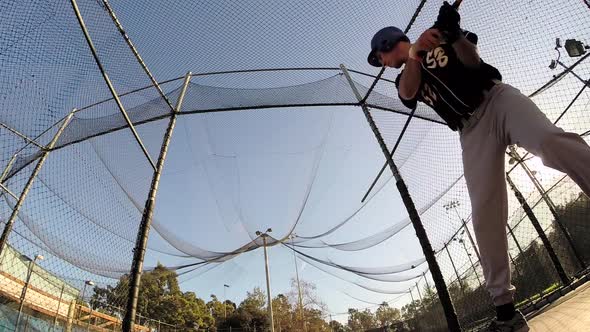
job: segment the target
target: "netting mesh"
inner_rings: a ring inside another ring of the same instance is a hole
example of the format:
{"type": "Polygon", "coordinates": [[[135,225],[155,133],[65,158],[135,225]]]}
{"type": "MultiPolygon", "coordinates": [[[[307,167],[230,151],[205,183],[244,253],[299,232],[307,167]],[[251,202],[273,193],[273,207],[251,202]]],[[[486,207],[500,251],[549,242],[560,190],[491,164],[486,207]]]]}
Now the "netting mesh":
{"type": "MultiPolygon", "coordinates": [[[[375,79],[366,62],[365,46],[373,32],[386,25],[407,26],[414,14],[418,14],[407,35],[414,40],[434,22],[441,1],[378,1],[228,2],[168,3],[156,6],[147,2],[114,1],[111,6],[165,95],[161,95],[120,33],[103,1],[79,0],[77,4],[100,61],[152,160],[157,160],[174,105],[179,102],[185,73],[192,71],[160,182],[144,270],[151,271],[161,262],[187,281],[263,246],[257,231],[273,226],[269,244],[295,251],[304,262],[360,291],[346,295],[366,304],[376,304],[371,295],[402,295],[389,303],[402,309],[404,328],[423,331],[446,331],[445,317],[421,250],[397,197],[394,182],[387,168],[364,203],[360,200],[384,162],[347,79],[337,65],[344,62],[351,70],[355,86],[364,97],[375,79]],[[384,258],[383,252],[397,253],[384,258]]],[[[0,167],[6,167],[0,206],[1,229],[13,218],[14,225],[0,259],[0,327],[28,330],[122,328],[134,248],[154,170],[140,148],[103,78],[69,1],[31,3],[10,1],[0,4],[0,167]],[[16,215],[14,211],[35,167],[47,157],[16,215]],[[74,108],[78,109],[62,134],[57,128],[74,108]],[[54,149],[44,148],[59,134],[54,149]]],[[[585,57],[574,59],[555,51],[555,38],[586,40],[590,27],[590,11],[583,1],[572,0],[556,2],[466,2],[461,6],[462,26],[478,34],[481,57],[502,71],[503,80],[530,96],[552,122],[589,140],[590,121],[588,117],[590,65],[585,57]]],[[[463,175],[458,134],[447,129],[434,111],[420,104],[394,156],[420,215],[463,328],[475,329],[493,315],[473,234],[470,205],[463,175]]],[[[507,234],[518,306],[524,308],[564,284],[550,250],[570,279],[580,275],[590,262],[588,200],[570,178],[543,166],[539,159],[519,149],[507,158],[507,172],[535,215],[551,247],[543,242],[524,207],[510,190],[507,234]]],[[[365,101],[390,151],[394,147],[410,111],[400,103],[393,82],[398,72],[388,69],[365,101]]],[[[136,330],[162,329],[162,322],[151,321],[149,305],[140,299],[136,330]]]]}

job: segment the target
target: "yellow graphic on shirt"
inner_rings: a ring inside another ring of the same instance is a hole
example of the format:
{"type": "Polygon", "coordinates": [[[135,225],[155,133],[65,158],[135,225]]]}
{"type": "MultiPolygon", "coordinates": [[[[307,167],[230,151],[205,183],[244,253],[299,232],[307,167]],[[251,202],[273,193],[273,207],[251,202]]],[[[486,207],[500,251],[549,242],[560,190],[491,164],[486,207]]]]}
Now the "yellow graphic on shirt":
{"type": "Polygon", "coordinates": [[[438,47],[428,52],[426,58],[427,68],[432,69],[439,67],[441,68],[445,67],[448,63],[448,56],[444,54],[446,53],[442,47],[438,47]]]}

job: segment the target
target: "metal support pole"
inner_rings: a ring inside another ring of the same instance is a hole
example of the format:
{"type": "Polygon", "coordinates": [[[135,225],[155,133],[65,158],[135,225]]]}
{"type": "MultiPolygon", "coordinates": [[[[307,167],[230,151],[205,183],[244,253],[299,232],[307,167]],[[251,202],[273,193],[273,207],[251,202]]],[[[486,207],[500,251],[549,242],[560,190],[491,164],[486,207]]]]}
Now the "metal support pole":
{"type": "Polygon", "coordinates": [[[373,119],[366,104],[361,102],[363,97],[361,96],[345,66],[339,65],[348,81],[371,128],[388,163],[390,169],[396,181],[396,185],[420,243],[434,281],[436,289],[444,311],[448,327],[450,331],[461,331],[460,324],[448,291],[446,284],[427,235],[407,187],[399,171],[390,154],[386,144],[373,119]]]}
{"type": "Polygon", "coordinates": [[[475,252],[479,262],[481,262],[481,258],[476,244],[467,226],[467,223],[465,219],[460,216],[456,208],[455,207],[455,211],[458,216],[462,222],[462,224],[468,236],[468,238],[475,252]]]}
{"type": "Polygon", "coordinates": [[[144,258],[146,250],[153,214],[159,181],[164,165],[168,149],[175,126],[177,117],[180,112],[186,91],[188,85],[191,77],[191,72],[186,74],[184,82],[174,113],[171,115],[169,123],[164,136],[156,168],[154,172],[148,198],[145,204],[144,211],[138,232],[130,275],[131,279],[125,315],[123,322],[123,332],[131,332],[133,330],[137,307],[137,303],[144,258]]]}
{"type": "Polygon", "coordinates": [[[19,154],[14,154],[9,161],[7,165],[0,176],[0,183],[4,183],[4,180],[9,173],[18,155],[19,154]]]}
{"type": "Polygon", "coordinates": [[[158,167],[154,163],[135,128],[124,107],[107,73],[100,60],[96,49],[93,43],[78,6],[76,0],[71,0],[71,3],[90,50],[101,73],[119,109],[131,131],[135,139],[154,170],[158,167]]]}
{"type": "Polygon", "coordinates": [[[272,301],[270,285],[269,264],[268,256],[267,251],[267,242],[266,240],[267,234],[263,234],[262,237],[263,241],[264,253],[265,262],[266,282],[267,288],[268,306],[267,304],[268,315],[271,331],[272,332],[274,332],[274,323],[273,314],[272,301]]]}
{"type": "Polygon", "coordinates": [[[425,306],[423,298],[419,289],[419,285],[416,281],[416,286],[418,293],[421,305],[422,305],[424,312],[425,316],[427,312],[426,306],[425,306]]]}
{"type": "MultiPolygon", "coordinates": [[[[304,332],[306,331],[306,326],[304,318],[303,303],[302,295],[299,277],[298,270],[296,255],[296,253],[293,249],[294,265],[295,264],[296,277],[298,292],[298,300],[300,312],[300,316],[302,323],[302,327],[304,332]]],[[[292,245],[294,249],[294,242],[293,235],[291,236],[292,244],[292,245]]]]}
{"type": "MultiPolygon", "coordinates": [[[[584,86],[590,87],[590,80],[585,80],[577,74],[572,70],[571,71],[571,72],[578,80],[584,84],[584,86]]],[[[558,60],[555,62],[564,68],[564,69],[569,70],[569,67],[565,65],[565,64],[558,60]]]]}
{"type": "Polygon", "coordinates": [[[65,332],[72,332],[73,318],[74,320],[76,301],[74,300],[72,300],[70,303],[68,310],[68,316],[67,316],[65,332]]]}
{"type": "Polygon", "coordinates": [[[84,284],[80,299],[80,303],[78,306],[78,314],[77,319],[78,321],[81,317],[82,311],[82,304],[84,301],[85,294],[86,288],[88,284],[88,282],[84,282],[86,283],[84,284]]]}
{"type": "Polygon", "coordinates": [[[460,238],[459,242],[461,242],[468,258],[470,262],[470,264],[472,268],[480,286],[482,286],[482,283],[477,272],[477,270],[469,252],[466,245],[464,240],[460,238]]]}
{"type": "Polygon", "coordinates": [[[519,250],[519,255],[523,257],[523,252],[522,248],[519,243],[514,233],[513,234],[513,229],[511,228],[509,224],[507,224],[507,226],[509,233],[513,239],[516,245],[518,250],[519,250]]]}
{"type": "Polygon", "coordinates": [[[457,270],[451,255],[448,249],[448,244],[444,244],[446,245],[444,247],[446,251],[452,266],[457,278],[457,280],[460,286],[460,288],[464,296],[465,296],[465,290],[462,283],[461,278],[457,270]]]}
{"type": "MultiPolygon", "coordinates": [[[[574,244],[570,234],[566,227],[564,226],[558,213],[555,205],[541,184],[524,161],[519,163],[537,190],[540,194],[542,198],[547,205],[550,211],[553,216],[555,221],[559,228],[562,232],[572,251],[576,259],[582,268],[586,268],[587,266],[582,257],[577,250],[574,244]]],[[[514,147],[512,146],[509,147],[511,154],[519,160],[522,160],[520,156],[514,147]]]]}
{"type": "Polygon", "coordinates": [[[59,313],[60,308],[63,297],[63,295],[65,288],[65,284],[63,284],[61,289],[60,296],[56,312],[56,314],[54,318],[53,327],[53,329],[54,331],[57,326],[57,325],[59,313]]]}
{"type": "Polygon", "coordinates": [[[570,284],[571,280],[567,275],[548,238],[539,222],[528,203],[526,201],[519,189],[516,187],[509,174],[506,174],[506,179],[509,185],[535,229],[541,240],[554,266],[559,277],[564,285],[570,284]]]}
{"type": "Polygon", "coordinates": [[[224,319],[227,319],[227,314],[226,297],[226,290],[227,286],[225,283],[223,286],[224,299],[223,303],[224,313],[224,319]]]}
{"type": "MultiPolygon", "coordinates": [[[[410,122],[413,117],[417,107],[414,107],[410,113],[402,129],[390,154],[392,159],[398,147],[401,142],[401,140],[405,133],[410,122]]],[[[386,161],[375,178],[365,194],[361,200],[362,204],[367,198],[381,176],[387,167],[388,165],[386,161]]]]}
{"type": "Polygon", "coordinates": [[[92,316],[92,307],[89,306],[90,311],[89,312],[89,316],[87,322],[86,331],[89,331],[90,329],[90,322],[93,317],[92,316]]]}
{"type": "Polygon", "coordinates": [[[515,268],[515,272],[518,274],[519,274],[517,266],[515,261],[512,255],[509,252],[509,257],[511,261],[515,268]]]}
{"type": "Polygon", "coordinates": [[[20,300],[19,308],[16,321],[15,327],[15,331],[18,331],[23,310],[27,292],[34,266],[35,266],[34,260],[29,261],[29,267],[26,280],[21,293],[20,300]]]}
{"type": "Polygon", "coordinates": [[[16,200],[18,200],[18,196],[11,191],[9,190],[11,189],[7,188],[4,184],[0,183],[0,189],[7,193],[16,200]]]}
{"type": "Polygon", "coordinates": [[[74,114],[75,108],[63,121],[61,125],[47,147],[45,148],[22,191],[21,194],[16,203],[0,237],[0,258],[7,243],[10,232],[27,195],[31,188],[36,177],[39,173],[47,158],[52,148],[54,147],[62,133],[70,122],[74,114]]]}
{"type": "Polygon", "coordinates": [[[17,136],[22,139],[28,143],[32,144],[42,149],[45,148],[40,144],[38,143],[34,140],[30,138],[13,128],[1,122],[0,121],[0,126],[6,129],[17,136]]]}
{"type": "Polygon", "coordinates": [[[430,286],[427,280],[426,274],[427,273],[423,272],[423,277],[425,281],[427,287],[430,291],[430,286]]]}

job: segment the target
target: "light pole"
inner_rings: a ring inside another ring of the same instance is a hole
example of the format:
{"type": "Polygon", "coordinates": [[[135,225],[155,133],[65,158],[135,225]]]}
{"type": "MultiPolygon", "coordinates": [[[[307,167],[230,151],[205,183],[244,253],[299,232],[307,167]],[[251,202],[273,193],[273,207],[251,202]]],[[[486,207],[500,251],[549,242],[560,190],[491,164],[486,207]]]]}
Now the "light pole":
{"type": "Polygon", "coordinates": [[[36,261],[45,259],[42,255],[36,255],[34,259],[31,260],[27,255],[21,255],[21,257],[29,262],[29,266],[28,267],[26,280],[23,288],[21,293],[19,309],[18,311],[15,329],[15,331],[18,330],[22,313],[24,306],[26,295],[35,264],[36,261]]]}
{"type": "Polygon", "coordinates": [[[81,313],[81,304],[84,299],[86,288],[88,286],[94,286],[95,284],[94,282],[90,280],[86,280],[83,287],[83,290],[81,294],[80,302],[82,302],[79,305],[78,320],[80,319],[81,313]]]}
{"type": "Polygon", "coordinates": [[[257,230],[256,235],[261,237],[263,241],[264,253],[265,261],[266,283],[267,284],[268,310],[269,321],[270,321],[271,332],[274,332],[274,323],[273,316],[272,301],[270,285],[269,266],[268,256],[267,251],[267,242],[266,238],[270,235],[267,234],[273,231],[269,227],[265,233],[258,231],[257,230]]]}
{"type": "MultiPolygon", "coordinates": [[[[302,321],[302,323],[303,331],[306,332],[306,324],[304,316],[303,300],[302,295],[300,281],[298,272],[298,268],[295,249],[294,251],[293,249],[293,254],[295,266],[296,278],[297,285],[298,291],[298,299],[300,311],[300,317],[302,321]]],[[[291,244],[294,250],[294,240],[295,234],[291,234],[291,244]]]]}
{"type": "Polygon", "coordinates": [[[224,312],[224,319],[227,319],[227,313],[226,294],[226,289],[230,287],[229,285],[225,284],[224,285],[224,300],[223,304],[224,312]]]}

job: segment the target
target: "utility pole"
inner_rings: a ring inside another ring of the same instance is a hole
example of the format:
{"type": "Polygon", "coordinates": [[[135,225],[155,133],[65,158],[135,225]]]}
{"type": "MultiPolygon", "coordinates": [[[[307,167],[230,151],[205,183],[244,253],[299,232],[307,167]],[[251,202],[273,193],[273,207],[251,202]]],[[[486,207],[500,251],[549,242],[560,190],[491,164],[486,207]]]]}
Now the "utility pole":
{"type": "Polygon", "coordinates": [[[224,312],[224,319],[227,319],[227,313],[226,296],[226,288],[229,288],[230,286],[226,284],[224,284],[224,300],[223,304],[224,312]]]}
{"type": "Polygon", "coordinates": [[[266,232],[263,233],[259,231],[256,232],[256,235],[261,237],[263,241],[264,254],[265,262],[266,282],[267,286],[268,308],[268,316],[270,324],[271,332],[275,332],[274,327],[273,311],[272,306],[272,301],[270,285],[269,267],[269,263],[267,251],[267,241],[268,233],[272,232],[272,228],[268,228],[266,232]]]}
{"type": "MultiPolygon", "coordinates": [[[[295,267],[296,275],[296,279],[298,291],[298,299],[300,312],[300,316],[302,323],[302,328],[304,332],[307,332],[305,319],[304,315],[303,300],[300,282],[298,271],[298,267],[296,255],[296,253],[293,249],[293,254],[295,267]]],[[[292,246],[294,249],[294,240],[295,234],[291,234],[292,246]]]]}

